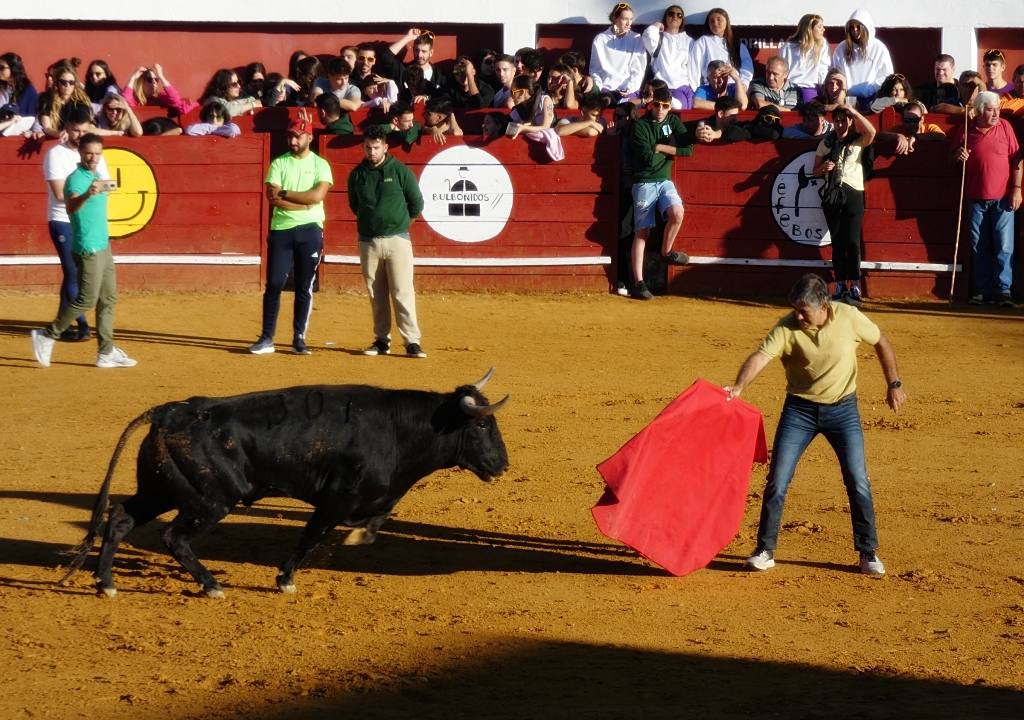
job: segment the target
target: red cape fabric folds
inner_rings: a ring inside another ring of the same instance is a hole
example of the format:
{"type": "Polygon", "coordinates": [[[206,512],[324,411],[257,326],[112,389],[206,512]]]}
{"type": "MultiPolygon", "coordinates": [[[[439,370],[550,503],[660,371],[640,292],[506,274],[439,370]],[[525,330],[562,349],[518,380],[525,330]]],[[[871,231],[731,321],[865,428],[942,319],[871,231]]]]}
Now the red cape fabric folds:
{"type": "Polygon", "coordinates": [[[699,378],[610,458],[597,466],[608,488],[591,512],[601,533],[625,543],[677,577],[706,566],[735,536],[741,524],[753,462],[767,462],[767,450],[761,413],[756,407],[739,399],[728,401],[724,388],[699,378]]]}

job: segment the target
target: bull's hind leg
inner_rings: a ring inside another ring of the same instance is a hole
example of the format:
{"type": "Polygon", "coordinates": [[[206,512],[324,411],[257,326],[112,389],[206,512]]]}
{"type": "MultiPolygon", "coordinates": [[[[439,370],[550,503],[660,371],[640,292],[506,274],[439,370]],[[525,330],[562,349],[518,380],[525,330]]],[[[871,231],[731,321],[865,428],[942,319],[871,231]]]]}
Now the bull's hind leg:
{"type": "Polygon", "coordinates": [[[132,529],[144,525],[159,515],[171,509],[171,505],[138,494],[115,506],[110,512],[101,547],[97,569],[95,574],[97,590],[108,597],[115,597],[117,592],[112,576],[112,571],[115,554],[120,544],[132,529]]]}
{"type": "Polygon", "coordinates": [[[372,544],[375,540],[378,532],[380,528],[389,517],[389,513],[385,513],[371,518],[363,527],[353,528],[342,543],[347,546],[364,545],[372,544]]]}
{"type": "Polygon", "coordinates": [[[182,510],[174,520],[165,528],[162,537],[169,551],[194,578],[201,586],[208,597],[220,599],[224,597],[223,589],[210,572],[199,560],[191,548],[191,540],[220,521],[227,514],[200,518],[187,514],[182,510]]]}
{"type": "Polygon", "coordinates": [[[294,574],[296,570],[304,561],[310,552],[315,549],[322,540],[325,534],[334,528],[337,524],[338,513],[337,509],[327,505],[316,508],[304,529],[297,548],[284,564],[280,567],[280,571],[276,581],[279,589],[286,593],[294,593],[296,589],[294,582],[294,574]]]}

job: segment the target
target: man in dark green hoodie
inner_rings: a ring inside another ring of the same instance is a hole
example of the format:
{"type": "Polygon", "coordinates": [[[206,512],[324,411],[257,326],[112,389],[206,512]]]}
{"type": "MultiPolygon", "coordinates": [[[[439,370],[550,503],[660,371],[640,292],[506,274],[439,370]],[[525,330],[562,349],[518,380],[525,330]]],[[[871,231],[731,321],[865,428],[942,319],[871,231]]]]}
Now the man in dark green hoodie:
{"type": "Polygon", "coordinates": [[[348,195],[350,206],[357,219],[360,261],[372,308],[375,340],[363,353],[373,356],[390,354],[391,301],[393,301],[399,331],[405,342],[407,356],[415,358],[425,358],[426,354],[420,346],[421,336],[416,315],[412,247],[409,231],[413,219],[421,213],[424,203],[415,175],[401,162],[389,155],[385,129],[380,126],[370,126],[364,136],[363,147],[365,158],[351,173],[348,180],[348,195]]]}
{"type": "Polygon", "coordinates": [[[662,239],[661,256],[667,262],[684,265],[689,259],[685,253],[671,249],[682,224],[684,213],[683,203],[671,179],[672,163],[674,156],[692,156],[694,140],[678,117],[670,111],[672,98],[666,87],[655,90],[647,113],[633,123],[630,138],[635,170],[633,192],[635,234],[631,254],[634,285],[630,295],[636,299],[649,300],[654,297],[643,280],[643,265],[646,242],[656,222],[656,212],[661,210],[666,222],[662,239]]]}

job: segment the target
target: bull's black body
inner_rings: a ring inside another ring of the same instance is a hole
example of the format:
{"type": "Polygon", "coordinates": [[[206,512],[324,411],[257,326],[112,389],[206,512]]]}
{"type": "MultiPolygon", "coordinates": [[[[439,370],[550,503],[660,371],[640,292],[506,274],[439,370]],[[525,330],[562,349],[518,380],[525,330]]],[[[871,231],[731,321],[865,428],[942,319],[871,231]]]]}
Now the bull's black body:
{"type": "Polygon", "coordinates": [[[134,430],[147,422],[151,425],[138,453],[136,494],[110,510],[96,571],[97,587],[112,597],[116,592],[111,574],[116,548],[130,530],[174,509],[179,512],[162,534],[169,551],[213,597],[223,595],[219,584],[193,553],[190,540],[225,517],[239,501],[248,505],[264,497],[294,497],[315,507],[294,553],[282,564],[277,581],[283,591],[294,591],[293,573],[329,530],[338,525],[366,529],[370,541],[393,507],[418,480],[439,469],[454,467],[470,470],[486,481],[505,471],[509,459],[493,414],[504,402],[490,406],[479,391],[490,375],[475,384],[462,386],[451,393],[385,389],[364,385],[304,386],[222,398],[196,397],[155,407],[134,420],[122,434],[95,505],[87,536],[74,552],[65,580],[83,564],[104,521],[111,479],[123,447],[134,430]]]}

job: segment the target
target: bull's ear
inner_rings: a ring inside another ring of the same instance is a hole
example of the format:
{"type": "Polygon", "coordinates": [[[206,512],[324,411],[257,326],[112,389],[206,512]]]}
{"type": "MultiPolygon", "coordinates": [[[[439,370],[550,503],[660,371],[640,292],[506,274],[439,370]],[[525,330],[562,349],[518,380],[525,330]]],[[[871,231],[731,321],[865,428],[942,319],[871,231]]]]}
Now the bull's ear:
{"type": "Polygon", "coordinates": [[[502,408],[509,399],[508,395],[497,403],[486,405],[478,405],[474,397],[470,396],[464,396],[460,402],[460,407],[464,414],[471,417],[482,417],[492,415],[502,408]]]}
{"type": "Polygon", "coordinates": [[[491,378],[495,372],[495,368],[491,367],[480,380],[473,384],[473,386],[479,393],[483,388],[491,378]]]}

